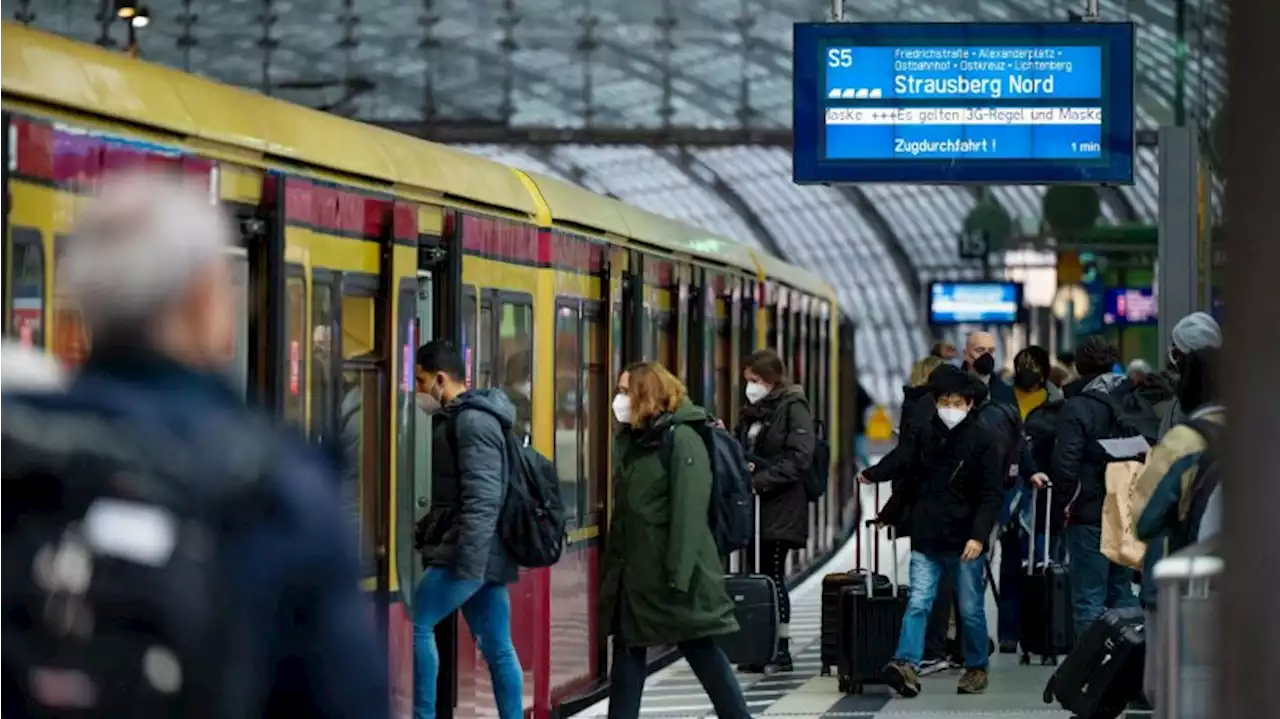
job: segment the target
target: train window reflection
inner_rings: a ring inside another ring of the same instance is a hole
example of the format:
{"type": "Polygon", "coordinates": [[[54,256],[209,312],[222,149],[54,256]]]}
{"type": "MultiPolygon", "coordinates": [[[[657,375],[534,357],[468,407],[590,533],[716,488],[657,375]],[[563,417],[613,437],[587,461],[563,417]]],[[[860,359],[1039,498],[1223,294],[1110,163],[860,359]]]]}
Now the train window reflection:
{"type": "Polygon", "coordinates": [[[519,437],[527,437],[531,434],[533,364],[532,360],[533,340],[532,334],[533,320],[532,300],[503,298],[501,309],[501,321],[498,328],[498,365],[496,369],[500,372],[501,386],[516,408],[516,423],[513,429],[519,437]]]}
{"type": "Polygon", "coordinates": [[[574,300],[570,303],[561,303],[556,312],[555,369],[555,450],[554,459],[561,488],[561,496],[568,502],[573,502],[578,506],[569,508],[568,516],[580,520],[583,513],[578,487],[580,480],[582,361],[580,310],[574,300]]]}
{"type": "Polygon", "coordinates": [[[583,460],[584,474],[582,478],[584,526],[597,524],[604,512],[606,497],[606,482],[608,473],[607,444],[610,440],[610,423],[605,406],[610,380],[606,373],[607,334],[604,323],[603,308],[597,303],[585,303],[583,317],[583,355],[582,366],[586,368],[585,393],[580,404],[582,413],[579,424],[582,428],[583,460]]]}
{"type": "Polygon", "coordinates": [[[312,298],[311,331],[310,382],[308,387],[310,408],[310,432],[313,440],[322,441],[330,435],[337,412],[338,401],[334,367],[335,357],[333,339],[335,320],[333,310],[334,291],[332,285],[317,278],[313,280],[312,298]]]}
{"type": "Polygon", "coordinates": [[[362,368],[351,368],[343,373],[342,414],[340,418],[341,447],[343,455],[342,496],[344,503],[352,513],[359,529],[360,557],[363,576],[373,575],[381,456],[379,450],[384,440],[380,419],[382,415],[379,371],[362,368]]]}

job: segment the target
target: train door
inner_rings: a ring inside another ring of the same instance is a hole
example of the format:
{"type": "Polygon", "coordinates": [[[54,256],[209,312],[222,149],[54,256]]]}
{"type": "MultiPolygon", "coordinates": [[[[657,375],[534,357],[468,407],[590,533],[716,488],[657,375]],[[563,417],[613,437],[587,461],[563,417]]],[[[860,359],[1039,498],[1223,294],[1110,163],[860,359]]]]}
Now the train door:
{"type": "MultiPolygon", "coordinates": [[[[415,404],[412,408],[413,415],[412,480],[402,484],[408,488],[415,519],[426,511],[431,501],[432,484],[431,479],[433,418],[418,408],[415,404]]],[[[432,272],[420,270],[414,300],[414,334],[418,339],[409,341],[409,353],[405,360],[412,374],[412,353],[418,344],[435,337],[435,309],[432,272]]],[[[412,607],[413,589],[417,585],[423,573],[422,563],[416,560],[416,552],[405,552],[409,558],[400,568],[402,583],[406,584],[404,594],[405,599],[412,607]]]]}

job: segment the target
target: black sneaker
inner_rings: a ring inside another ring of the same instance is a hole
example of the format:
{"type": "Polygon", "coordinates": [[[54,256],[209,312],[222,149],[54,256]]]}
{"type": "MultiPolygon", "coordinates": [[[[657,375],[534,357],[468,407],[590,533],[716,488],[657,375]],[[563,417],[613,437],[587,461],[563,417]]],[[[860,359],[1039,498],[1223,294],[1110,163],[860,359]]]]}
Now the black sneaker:
{"type": "Polygon", "coordinates": [[[919,695],[921,688],[918,674],[910,665],[905,662],[895,660],[886,665],[882,673],[883,680],[896,692],[904,698],[913,698],[919,695]]]}

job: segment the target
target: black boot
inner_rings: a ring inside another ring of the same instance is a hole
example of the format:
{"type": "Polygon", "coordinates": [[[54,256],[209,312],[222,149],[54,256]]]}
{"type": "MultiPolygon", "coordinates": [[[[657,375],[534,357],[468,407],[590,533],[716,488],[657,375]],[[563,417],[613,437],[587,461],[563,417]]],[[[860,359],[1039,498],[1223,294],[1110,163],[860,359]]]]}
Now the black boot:
{"type": "Polygon", "coordinates": [[[781,672],[792,672],[794,669],[793,661],[790,652],[790,640],[786,637],[779,638],[777,651],[774,658],[773,665],[776,671],[781,672]]]}

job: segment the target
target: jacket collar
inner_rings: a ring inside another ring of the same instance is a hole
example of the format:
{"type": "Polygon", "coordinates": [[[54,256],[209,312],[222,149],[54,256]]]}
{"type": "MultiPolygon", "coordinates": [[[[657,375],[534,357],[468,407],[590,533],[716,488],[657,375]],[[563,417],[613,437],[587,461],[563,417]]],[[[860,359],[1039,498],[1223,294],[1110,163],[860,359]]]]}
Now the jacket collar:
{"type": "Polygon", "coordinates": [[[240,405],[244,403],[224,379],[214,374],[190,367],[154,350],[137,347],[103,347],[91,353],[83,368],[82,377],[86,379],[106,379],[188,392],[213,402],[230,405],[240,405]]]}

